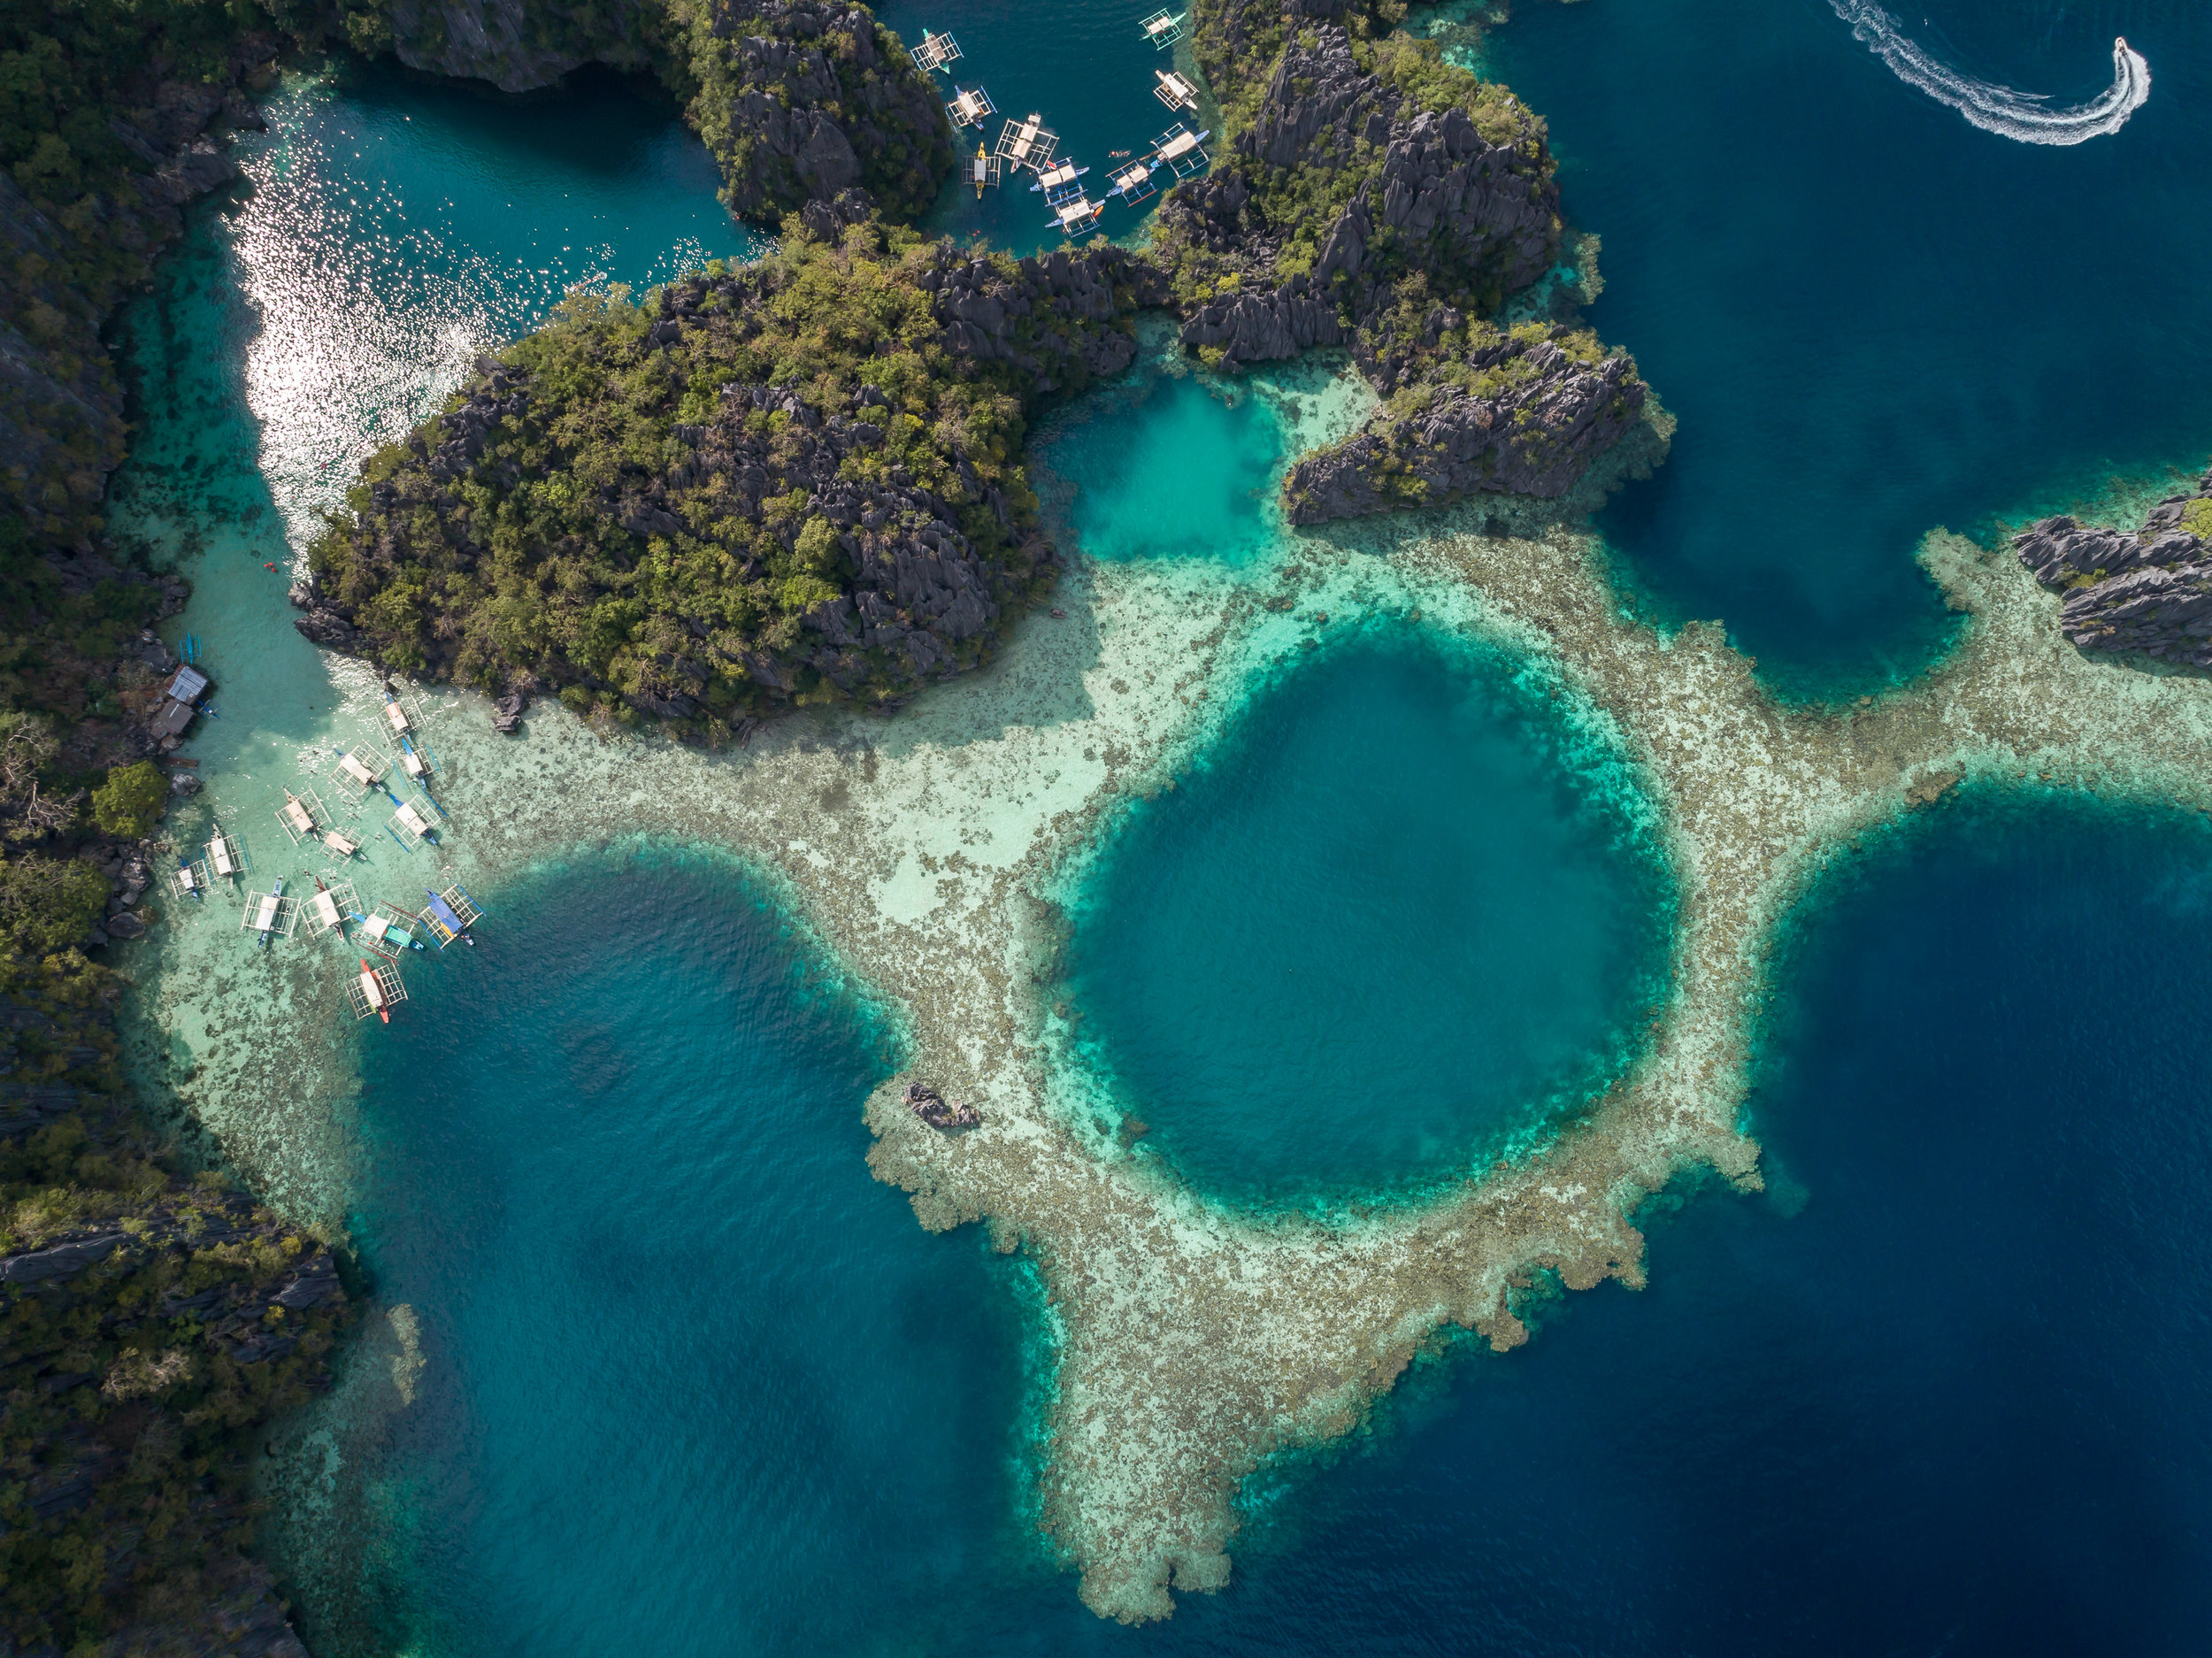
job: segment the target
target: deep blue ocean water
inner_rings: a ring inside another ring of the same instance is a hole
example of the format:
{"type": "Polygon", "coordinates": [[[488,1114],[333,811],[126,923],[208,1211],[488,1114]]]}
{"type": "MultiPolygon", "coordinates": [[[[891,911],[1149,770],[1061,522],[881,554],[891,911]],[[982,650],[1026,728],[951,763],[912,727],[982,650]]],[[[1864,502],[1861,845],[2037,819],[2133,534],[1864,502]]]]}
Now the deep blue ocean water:
{"type": "Polygon", "coordinates": [[[1508,665],[1472,651],[1448,651],[1414,624],[1368,628],[1274,674],[1231,732],[1171,790],[1138,805],[1076,904],[1064,995],[1083,1014],[1083,1045],[1170,1163],[1208,1191],[1281,1202],[1317,1194],[1345,1197],[1464,1167],[1600,1090],[1631,1048],[1627,1030],[1663,994],[1670,911],[1664,879],[1617,795],[1628,780],[1602,754],[1578,749],[1536,688],[1516,684],[1508,665]]]}
{"type": "Polygon", "coordinates": [[[2203,180],[2212,174],[2212,10],[2193,0],[1896,0],[1903,32],[1963,73],[2072,104],[2109,83],[2116,35],[2145,56],[2154,77],[2150,99],[2117,133],[2068,148],[2021,143],[1978,128],[1900,78],[1856,40],[1828,0],[1594,0],[1523,5],[1488,41],[1487,65],[1548,120],[1569,219],[1601,237],[1605,290],[1589,317],[1605,340],[1628,348],[1678,425],[1670,461],[1601,516],[1601,529],[1667,606],[1689,617],[1721,617],[1770,676],[1812,690],[1906,666],[1940,642],[1947,617],[1911,554],[1930,527],[1982,531],[1995,516],[2057,510],[2108,480],[2201,468],[2212,449],[2212,411],[2198,369],[2212,343],[2212,292],[2195,276],[2212,257],[2203,180]]]}
{"type": "MultiPolygon", "coordinates": [[[[931,1238],[864,1170],[858,1099],[890,1060],[877,1031],[726,868],[670,852],[590,862],[498,896],[480,948],[419,969],[401,1021],[373,1034],[363,1116],[377,1171],[360,1217],[365,1266],[422,1319],[425,1401],[364,1468],[376,1540],[318,1649],[460,1654],[890,1652],[2193,1654],[2212,1633],[2207,1133],[2212,836],[2200,821],[2042,802],[1947,803],[1813,896],[1780,980],[1752,1123],[1773,1152],[1771,1195],[1684,1193],[1650,1216],[1652,1286],[1566,1300],[1522,1353],[1457,1355],[1417,1373],[1334,1457],[1255,1481],[1232,1587],[1139,1632],[1093,1619],[1026,1530],[1027,1280],[969,1232],[931,1238]]],[[[1639,575],[1687,614],[1723,614],[1766,669],[1810,683],[1911,658],[1942,626],[1909,559],[1917,535],[2201,457],[2203,87],[2212,23],[2194,6],[1954,0],[1922,32],[1974,72],[2072,100],[2103,84],[2117,31],[2151,60],[2153,99],[2120,133],[2071,150],[2032,150],[1975,129],[1896,79],[1819,0],[1528,6],[1492,40],[1493,62],[1553,120],[1571,214],[1606,239],[1601,331],[1632,349],[1682,425],[1671,463],[1603,519],[1639,575]]],[[[217,557],[280,557],[279,507],[435,397],[434,370],[538,318],[568,279],[665,275],[672,245],[742,246],[711,205],[711,172],[665,109],[611,86],[514,104],[357,71],[266,142],[312,165],[264,176],[253,270],[275,273],[257,316],[231,308],[241,257],[207,214],[138,314],[146,463],[217,557]]],[[[1094,149],[1152,119],[1123,83],[1106,12],[949,6],[927,22],[1026,45],[1000,102],[1034,101],[1094,149]]],[[[280,1539],[288,1570],[356,1556],[336,1534],[280,1539]]],[[[1270,1029],[1278,1009],[1221,997],[1223,1038],[1270,1029]]],[[[250,613],[291,649],[275,599],[250,613]]]]}

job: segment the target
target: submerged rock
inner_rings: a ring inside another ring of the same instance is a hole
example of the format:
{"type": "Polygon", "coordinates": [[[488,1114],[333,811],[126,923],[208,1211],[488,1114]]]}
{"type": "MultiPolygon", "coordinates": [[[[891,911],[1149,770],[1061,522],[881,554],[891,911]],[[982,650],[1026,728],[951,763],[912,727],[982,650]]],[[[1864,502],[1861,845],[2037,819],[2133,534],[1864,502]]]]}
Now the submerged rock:
{"type": "Polygon", "coordinates": [[[2014,537],[2015,553],[2039,583],[2063,594],[2060,627],[2068,640],[2083,651],[2141,656],[2197,668],[2212,668],[2212,473],[2206,473],[2191,494],[2167,497],[2135,532],[2085,526],[2065,515],[2041,519],[2014,537]]]}

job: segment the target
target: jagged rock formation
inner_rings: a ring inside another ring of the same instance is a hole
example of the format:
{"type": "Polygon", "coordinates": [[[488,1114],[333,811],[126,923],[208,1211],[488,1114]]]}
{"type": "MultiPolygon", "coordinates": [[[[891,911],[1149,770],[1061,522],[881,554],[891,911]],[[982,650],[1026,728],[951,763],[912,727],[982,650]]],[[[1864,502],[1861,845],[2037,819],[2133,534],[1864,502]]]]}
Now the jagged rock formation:
{"type": "MultiPolygon", "coordinates": [[[[1235,292],[1201,304],[1185,324],[1184,342],[1234,362],[1267,361],[1310,345],[1340,343],[1361,319],[1387,302],[1389,284],[1418,272],[1441,295],[1472,288],[1494,293],[1485,310],[1545,270],[1557,244],[1557,191],[1539,124],[1509,97],[1494,102],[1488,137],[1463,108],[1426,109],[1358,61],[1348,30],[1332,22],[1294,39],[1275,64],[1250,123],[1233,141],[1238,165],[1173,196],[1162,210],[1159,236],[1167,260],[1210,273],[1215,289],[1232,275],[1235,292]],[[1283,254],[1310,250],[1310,269],[1285,273],[1283,254]]],[[[1231,62],[1228,73],[1249,73],[1248,63],[1231,62]]]]}
{"type": "Polygon", "coordinates": [[[356,44],[372,51],[388,43],[403,64],[436,73],[485,80],[510,93],[547,87],[587,62],[653,71],[688,104],[687,114],[722,166],[725,202],[741,217],[767,221],[852,187],[869,190],[889,218],[909,219],[927,210],[951,170],[951,132],[938,92],[867,6],[847,0],[623,0],[571,8],[524,0],[387,0],[388,10],[356,44]]]}
{"type": "Polygon", "coordinates": [[[1644,403],[1643,388],[1624,357],[1576,351],[1571,335],[1563,343],[1540,329],[1532,339],[1508,335],[1479,348],[1462,360],[1473,375],[1471,390],[1447,381],[1425,383],[1426,403],[1375,422],[1348,440],[1299,461],[1285,482],[1286,510],[1292,523],[1305,524],[1445,501],[1482,490],[1555,499],[1583,478],[1593,460],[1624,436],[1644,403]]]}
{"type": "Polygon", "coordinates": [[[2167,497],[2134,532],[2083,526],[2065,515],[2041,519],[2015,537],[2014,548],[2023,564],[2043,586],[2064,593],[2060,625],[2067,639],[2084,651],[2148,657],[2181,665],[2212,669],[2212,472],[2206,473],[2192,494],[2167,497]]]}
{"type": "MultiPolygon", "coordinates": [[[[579,6],[552,5],[525,0],[388,0],[388,41],[398,60],[413,69],[457,79],[483,79],[505,92],[518,93],[551,86],[580,65],[595,61],[623,69],[644,68],[653,64],[661,32],[660,7],[648,0],[579,6]]],[[[379,42],[372,35],[355,42],[373,50],[379,42]]]]}
{"type": "Polygon", "coordinates": [[[313,580],[294,594],[308,637],[402,668],[525,695],[551,687],[571,702],[712,731],[820,689],[880,706],[981,661],[1010,611],[1051,580],[1056,564],[1017,464],[1022,411],[1039,396],[1126,368],[1135,351],[1125,319],[1167,295],[1157,272],[1109,245],[1036,259],[969,257],[947,242],[893,256],[873,239],[865,196],[850,191],[788,220],[786,253],[754,266],[708,272],[659,290],[648,309],[611,308],[534,336],[480,372],[446,411],[370,467],[349,526],[316,547],[313,580]],[[631,421],[646,401],[656,411],[626,433],[578,387],[605,388],[631,421]],[[768,378],[797,350],[810,373],[797,386],[768,378]],[[610,627],[608,600],[629,613],[610,627]]]}
{"type": "Polygon", "coordinates": [[[1364,432],[1299,465],[1285,486],[1289,516],[1298,524],[1448,500],[1474,490],[1563,495],[1641,414],[1646,390],[1625,357],[1605,357],[1588,334],[1544,324],[1504,334],[1480,319],[1548,269],[1558,249],[1557,191],[1541,123],[1502,88],[1485,86],[1402,35],[1375,39],[1379,17],[1366,0],[1228,0],[1200,7],[1199,51],[1231,115],[1233,157],[1211,177],[1172,192],[1159,213],[1158,255],[1174,274],[1187,345],[1227,365],[1285,358],[1314,346],[1347,345],[1392,403],[1364,432]]]}
{"type": "Polygon", "coordinates": [[[868,190],[887,217],[906,221],[927,211],[949,174],[954,157],[950,127],[937,89],[866,6],[828,0],[707,0],[690,28],[690,72],[702,88],[691,108],[692,119],[722,164],[727,183],[724,200],[741,216],[768,220],[853,187],[868,190]]]}

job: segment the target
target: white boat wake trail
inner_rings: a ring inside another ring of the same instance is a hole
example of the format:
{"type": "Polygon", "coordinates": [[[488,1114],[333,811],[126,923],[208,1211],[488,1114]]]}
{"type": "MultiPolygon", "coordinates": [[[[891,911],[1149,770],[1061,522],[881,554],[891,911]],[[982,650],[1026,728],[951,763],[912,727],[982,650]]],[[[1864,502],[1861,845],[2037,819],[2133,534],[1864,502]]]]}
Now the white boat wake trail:
{"type": "Polygon", "coordinates": [[[2116,132],[2149,96],[2151,77],[2147,61],[2117,37],[2113,50],[2115,80],[2099,96],[2071,107],[2053,107],[2047,97],[1976,80],[1944,64],[1900,32],[1896,19],[1870,0],[1830,0],[1834,10],[1859,38],[1903,81],[1957,111],[1976,127],[2026,143],[2071,145],[2116,132]]]}

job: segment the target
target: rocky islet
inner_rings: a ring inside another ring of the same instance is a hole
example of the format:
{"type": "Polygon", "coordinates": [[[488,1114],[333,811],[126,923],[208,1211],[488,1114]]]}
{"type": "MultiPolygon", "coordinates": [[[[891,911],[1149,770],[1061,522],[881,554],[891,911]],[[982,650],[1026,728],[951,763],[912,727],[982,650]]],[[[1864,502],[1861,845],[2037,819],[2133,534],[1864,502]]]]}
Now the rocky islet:
{"type": "Polygon", "coordinates": [[[2189,493],[2170,495],[2152,510],[2136,530],[2086,526],[2064,514],[2039,520],[2014,536],[2013,546],[2022,563],[2039,582],[2062,595],[2061,626],[2067,638],[2082,651],[2158,662],[2177,668],[2212,669],[2212,474],[2206,474],[2189,493]]]}

